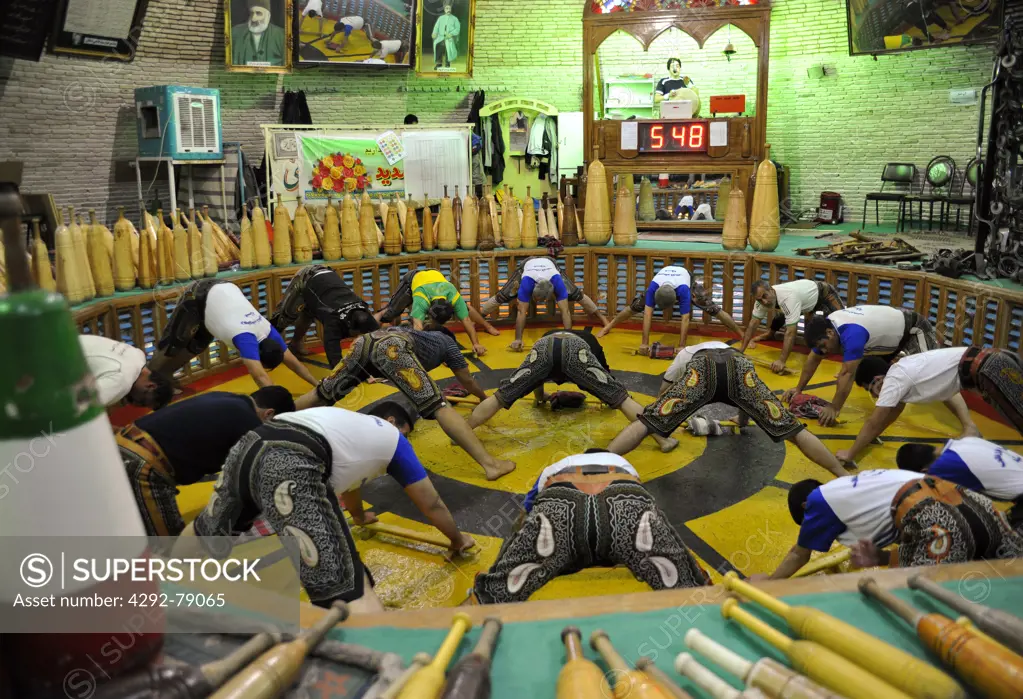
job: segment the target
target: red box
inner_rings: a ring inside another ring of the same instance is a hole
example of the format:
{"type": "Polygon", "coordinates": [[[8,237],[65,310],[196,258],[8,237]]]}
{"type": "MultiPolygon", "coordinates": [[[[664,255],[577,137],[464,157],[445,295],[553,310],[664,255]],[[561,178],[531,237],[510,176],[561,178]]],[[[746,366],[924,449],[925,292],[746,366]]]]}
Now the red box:
{"type": "Polygon", "coordinates": [[[710,96],[710,111],[712,114],[723,113],[735,113],[742,114],[745,110],[746,99],[745,95],[726,95],[722,96],[710,96]]]}

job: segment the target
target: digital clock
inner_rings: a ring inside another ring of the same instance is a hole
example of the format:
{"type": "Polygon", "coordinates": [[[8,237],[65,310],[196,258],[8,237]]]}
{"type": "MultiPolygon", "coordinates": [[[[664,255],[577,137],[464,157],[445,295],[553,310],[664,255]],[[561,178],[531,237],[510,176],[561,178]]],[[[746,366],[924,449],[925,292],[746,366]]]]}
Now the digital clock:
{"type": "Polygon", "coordinates": [[[668,121],[664,122],[642,121],[638,124],[638,151],[652,153],[663,152],[704,152],[708,151],[709,133],[708,121],[668,121]]]}

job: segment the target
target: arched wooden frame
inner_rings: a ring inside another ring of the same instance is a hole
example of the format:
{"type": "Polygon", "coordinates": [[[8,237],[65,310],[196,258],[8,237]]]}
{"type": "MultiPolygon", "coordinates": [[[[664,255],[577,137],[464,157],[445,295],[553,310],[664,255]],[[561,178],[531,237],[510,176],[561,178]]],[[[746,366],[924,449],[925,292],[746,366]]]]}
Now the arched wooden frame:
{"type": "Polygon", "coordinates": [[[770,4],[765,0],[756,5],[618,12],[607,14],[592,13],[588,2],[583,19],[583,72],[584,152],[587,162],[591,159],[596,130],[600,125],[594,121],[594,59],[600,46],[610,35],[620,30],[632,36],[647,50],[654,40],[670,28],[676,28],[693,38],[702,50],[707,39],[720,29],[730,24],[750,36],[758,52],[758,65],[756,111],[752,140],[752,154],[755,161],[763,158],[766,132],[770,16],[770,4]]]}

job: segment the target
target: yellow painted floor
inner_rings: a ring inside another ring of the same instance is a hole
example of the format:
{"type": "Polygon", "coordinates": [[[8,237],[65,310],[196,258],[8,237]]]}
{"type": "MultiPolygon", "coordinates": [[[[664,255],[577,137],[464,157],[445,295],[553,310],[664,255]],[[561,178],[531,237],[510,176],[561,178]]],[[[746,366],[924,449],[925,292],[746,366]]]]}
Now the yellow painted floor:
{"type": "MultiPolygon", "coordinates": [[[[497,533],[509,531],[519,509],[517,504],[546,465],[591,447],[605,447],[628,422],[619,412],[595,405],[576,411],[552,412],[524,399],[476,431],[491,453],[517,462],[517,470],[496,482],[485,481],[482,470],[431,421],[419,420],[410,440],[430,474],[475,488],[451,508],[457,520],[483,523],[474,527],[463,525],[481,545],[473,557],[449,562],[438,548],[380,536],[365,538],[355,531],[357,548],[376,580],[378,594],[388,607],[411,608],[458,605],[465,600],[476,573],[487,568],[496,559],[502,540],[497,533]],[[494,494],[509,506],[495,506],[494,494]]],[[[788,444],[774,445],[753,425],[742,434],[703,438],[677,431],[680,447],[664,455],[650,439],[628,456],[665,510],[701,513],[674,523],[716,582],[728,568],[747,574],[772,572],[796,538],[798,528],[789,517],[786,502],[786,485],[811,477],[826,482],[831,476],[788,444]],[[701,512],[709,502],[713,511],[701,512]]],[[[908,407],[886,434],[885,445],[871,447],[859,460],[859,468],[895,468],[895,453],[905,438],[941,440],[957,436],[956,421],[942,405],[908,407]]],[[[641,379],[644,390],[631,392],[641,405],[648,404],[668,361],[635,356],[629,352],[639,344],[639,332],[617,331],[601,340],[611,369],[626,378],[631,390],[641,379]]],[[[625,569],[593,569],[553,581],[533,595],[536,600],[649,590],[625,569]]],[[[807,426],[835,451],[848,446],[874,405],[867,392],[855,387],[842,415],[848,424],[826,429],[811,421],[807,426]]],[[[489,352],[480,361],[497,375],[486,388],[491,392],[501,371],[516,368],[525,356],[506,349],[514,334],[508,329],[498,337],[480,335],[489,352]]],[[[212,482],[182,488],[178,500],[187,522],[202,509],[212,489],[212,482]]],[[[1012,449],[1023,453],[1018,434],[1009,427],[976,414],[974,418],[986,439],[1009,442],[1012,449]]],[[[390,385],[362,385],[338,406],[355,410],[397,391],[390,385]]],[[[839,363],[825,360],[811,384],[832,383],[811,392],[831,400],[839,363]]],[[[273,380],[301,396],[309,387],[283,366],[272,373],[273,380]]],[[[257,387],[248,375],[219,384],[214,390],[249,393],[257,387]]],[[[795,385],[796,376],[781,377],[761,368],[760,376],[774,391],[795,385]]],[[[428,526],[388,511],[380,515],[381,521],[427,532],[428,526]]],[[[309,356],[311,371],[317,378],[328,375],[324,355],[309,356]]],[[[761,345],[749,353],[771,361],[779,355],[777,346],[761,345]]],[[[544,333],[546,328],[526,331],[527,346],[544,333]]],[[[788,364],[799,372],[805,357],[795,353],[788,364]]],[[[652,340],[672,344],[676,334],[655,335],[652,340]]],[[[450,378],[450,372],[442,367],[431,374],[437,380],[450,378]]],[[[709,339],[692,336],[689,344],[709,339]]]]}

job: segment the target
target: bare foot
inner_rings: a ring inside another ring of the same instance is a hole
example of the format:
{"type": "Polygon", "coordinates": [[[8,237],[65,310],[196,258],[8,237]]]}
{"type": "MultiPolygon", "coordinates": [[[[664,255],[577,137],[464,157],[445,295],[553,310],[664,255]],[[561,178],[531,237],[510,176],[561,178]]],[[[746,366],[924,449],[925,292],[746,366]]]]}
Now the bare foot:
{"type": "Polygon", "coordinates": [[[599,331],[595,333],[596,338],[601,338],[608,334],[609,330],[605,327],[599,330],[599,331]]]}
{"type": "Polygon", "coordinates": [[[679,446],[679,440],[672,438],[667,438],[661,445],[661,449],[662,453],[667,453],[673,450],[679,446]]]}
{"type": "Polygon", "coordinates": [[[515,470],[516,466],[515,462],[504,460],[495,460],[492,466],[483,466],[486,473],[487,480],[492,481],[496,480],[515,470]]]}
{"type": "Polygon", "coordinates": [[[493,336],[499,336],[501,332],[492,325],[488,324],[484,326],[484,331],[493,336]]]}

